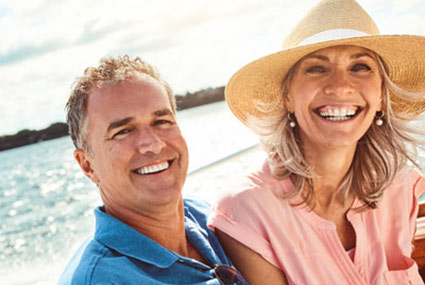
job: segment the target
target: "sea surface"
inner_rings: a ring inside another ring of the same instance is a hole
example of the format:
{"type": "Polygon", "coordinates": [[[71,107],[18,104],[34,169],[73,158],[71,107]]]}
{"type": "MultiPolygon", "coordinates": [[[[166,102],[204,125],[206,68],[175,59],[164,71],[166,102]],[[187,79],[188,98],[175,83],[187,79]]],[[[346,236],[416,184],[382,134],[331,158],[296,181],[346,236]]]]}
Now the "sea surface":
{"type": "MultiPolygon", "coordinates": [[[[73,157],[74,148],[69,136],[58,139],[0,152],[0,233],[0,284],[54,284],[71,256],[81,242],[91,235],[94,226],[93,209],[101,203],[97,188],[83,174],[73,157]]],[[[266,156],[257,145],[257,137],[238,121],[227,108],[224,102],[219,102],[178,112],[178,121],[188,144],[190,156],[189,174],[183,191],[184,195],[196,196],[213,204],[224,192],[232,190],[232,184],[239,178],[261,166],[266,156]]],[[[420,165],[425,166],[425,157],[422,153],[419,159],[420,165]]]]}
{"type": "MultiPolygon", "coordinates": [[[[94,224],[93,209],[101,203],[98,191],[94,184],[85,177],[73,157],[74,148],[69,137],[56,139],[6,151],[0,152],[0,231],[0,284],[55,284],[66,263],[81,242],[92,233],[94,224]]],[[[231,180],[245,171],[259,167],[264,159],[264,154],[256,148],[257,138],[232,115],[223,102],[196,107],[178,112],[178,121],[189,146],[190,158],[189,175],[183,191],[185,195],[196,196],[213,203],[231,182],[231,180]],[[240,156],[233,155],[246,148],[240,156]],[[225,162],[214,163],[224,158],[225,162]]]]}

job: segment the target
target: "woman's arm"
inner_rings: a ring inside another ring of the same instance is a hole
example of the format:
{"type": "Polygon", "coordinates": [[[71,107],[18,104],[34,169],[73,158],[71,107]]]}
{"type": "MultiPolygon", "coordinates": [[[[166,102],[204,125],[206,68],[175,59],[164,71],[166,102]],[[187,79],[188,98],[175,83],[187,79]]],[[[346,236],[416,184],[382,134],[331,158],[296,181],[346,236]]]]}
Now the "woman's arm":
{"type": "Polygon", "coordinates": [[[216,229],[216,234],[220,241],[226,253],[230,258],[234,264],[242,274],[248,283],[249,284],[258,285],[269,284],[288,284],[284,273],[279,269],[274,266],[257,253],[234,239],[220,230],[216,229]]]}

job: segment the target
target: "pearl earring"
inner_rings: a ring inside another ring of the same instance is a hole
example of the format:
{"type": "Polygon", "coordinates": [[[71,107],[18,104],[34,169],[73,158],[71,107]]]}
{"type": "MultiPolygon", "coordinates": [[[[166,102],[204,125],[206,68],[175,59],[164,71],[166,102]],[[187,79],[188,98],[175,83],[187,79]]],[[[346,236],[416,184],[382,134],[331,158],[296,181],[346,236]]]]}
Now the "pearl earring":
{"type": "Polygon", "coordinates": [[[379,127],[383,125],[384,121],[383,122],[384,115],[384,111],[377,111],[375,117],[376,119],[375,124],[379,127]]]}
{"type": "Polygon", "coordinates": [[[291,113],[289,111],[287,116],[289,121],[289,125],[291,128],[295,128],[296,126],[295,117],[294,113],[291,113]]]}

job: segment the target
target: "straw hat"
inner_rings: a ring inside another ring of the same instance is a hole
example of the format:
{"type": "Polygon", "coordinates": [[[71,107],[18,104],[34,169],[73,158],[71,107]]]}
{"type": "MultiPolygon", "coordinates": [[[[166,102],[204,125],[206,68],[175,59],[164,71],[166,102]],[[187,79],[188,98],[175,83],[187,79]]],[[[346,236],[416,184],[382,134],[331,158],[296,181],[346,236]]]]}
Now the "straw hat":
{"type": "MultiPolygon", "coordinates": [[[[283,108],[282,83],[289,69],[300,59],[306,55],[323,48],[340,45],[352,45],[366,48],[375,52],[380,55],[388,69],[389,76],[395,84],[406,90],[416,92],[425,90],[425,37],[408,35],[379,35],[379,31],[373,20],[361,6],[353,0],[324,0],[314,7],[294,29],[283,44],[283,50],[259,59],[243,67],[233,75],[226,87],[225,94],[228,105],[238,119],[247,124],[250,117],[260,118],[266,115],[276,115],[282,113],[283,108]]],[[[425,110],[425,100],[414,102],[406,101],[390,94],[393,110],[397,113],[407,113],[411,115],[418,115],[425,110]]]]}

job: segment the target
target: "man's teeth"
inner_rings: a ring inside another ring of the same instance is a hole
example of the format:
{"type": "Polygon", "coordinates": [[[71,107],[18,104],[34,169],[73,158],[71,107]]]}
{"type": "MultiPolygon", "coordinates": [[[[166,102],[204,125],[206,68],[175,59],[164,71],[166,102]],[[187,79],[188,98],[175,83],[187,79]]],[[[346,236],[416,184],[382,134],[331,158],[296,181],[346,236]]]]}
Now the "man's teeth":
{"type": "Polygon", "coordinates": [[[150,166],[143,167],[137,170],[137,173],[142,174],[148,174],[155,173],[166,169],[170,166],[169,165],[168,161],[154,165],[150,165],[150,166]]]}
{"type": "Polygon", "coordinates": [[[343,107],[339,108],[331,107],[323,107],[325,108],[321,108],[319,112],[320,116],[329,120],[336,121],[347,120],[349,119],[356,114],[358,108],[354,107],[343,107]]]}

